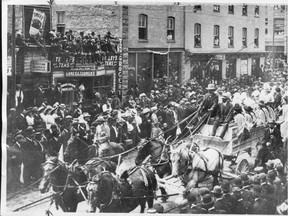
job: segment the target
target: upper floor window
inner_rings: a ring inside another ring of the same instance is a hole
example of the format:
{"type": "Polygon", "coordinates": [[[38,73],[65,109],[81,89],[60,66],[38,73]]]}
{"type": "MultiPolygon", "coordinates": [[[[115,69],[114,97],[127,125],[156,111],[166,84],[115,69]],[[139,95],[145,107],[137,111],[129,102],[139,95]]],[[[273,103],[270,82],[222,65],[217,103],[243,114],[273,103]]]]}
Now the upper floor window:
{"type": "Polygon", "coordinates": [[[219,47],[220,45],[220,40],[219,42],[220,38],[219,35],[220,37],[220,27],[218,25],[214,25],[214,39],[213,43],[214,47],[219,47]]]}
{"type": "Polygon", "coordinates": [[[201,11],[202,10],[201,5],[195,5],[193,9],[194,13],[198,12],[196,11],[201,11]]]}
{"type": "Polygon", "coordinates": [[[268,18],[265,18],[265,26],[269,25],[268,24],[268,18]]]}
{"type": "Polygon", "coordinates": [[[254,37],[254,41],[255,47],[259,47],[259,29],[257,28],[255,28],[254,37]]]}
{"type": "Polygon", "coordinates": [[[60,11],[56,12],[57,14],[57,23],[59,23],[64,24],[65,22],[65,18],[64,20],[65,15],[65,11],[60,11]]]}
{"type": "Polygon", "coordinates": [[[139,17],[139,22],[138,26],[139,30],[139,39],[142,40],[147,40],[147,35],[148,31],[147,30],[148,26],[147,23],[148,25],[147,20],[147,15],[143,14],[140,14],[139,17]]]}
{"type": "Polygon", "coordinates": [[[228,32],[228,46],[229,48],[234,47],[234,27],[230,26],[229,25],[228,32]]]}
{"type": "Polygon", "coordinates": [[[284,12],[285,10],[285,5],[275,5],[274,8],[276,10],[281,11],[279,12],[284,12]]]}
{"type": "Polygon", "coordinates": [[[254,15],[255,17],[259,17],[259,6],[256,5],[255,8],[254,15]]]}
{"type": "Polygon", "coordinates": [[[247,47],[247,28],[243,28],[242,31],[242,45],[243,47],[247,47]]]}
{"type": "Polygon", "coordinates": [[[234,5],[228,5],[228,13],[230,14],[234,14],[234,5]]]}
{"type": "Polygon", "coordinates": [[[194,27],[194,47],[201,47],[201,24],[196,23],[194,27]]]}
{"type": "Polygon", "coordinates": [[[167,40],[175,40],[175,18],[173,17],[168,17],[167,22],[167,40]]]}
{"type": "Polygon", "coordinates": [[[248,12],[247,5],[243,4],[242,9],[242,14],[243,16],[247,16],[248,12]]]}
{"type": "Polygon", "coordinates": [[[216,12],[220,12],[220,5],[214,5],[213,7],[213,11],[216,12]]]}

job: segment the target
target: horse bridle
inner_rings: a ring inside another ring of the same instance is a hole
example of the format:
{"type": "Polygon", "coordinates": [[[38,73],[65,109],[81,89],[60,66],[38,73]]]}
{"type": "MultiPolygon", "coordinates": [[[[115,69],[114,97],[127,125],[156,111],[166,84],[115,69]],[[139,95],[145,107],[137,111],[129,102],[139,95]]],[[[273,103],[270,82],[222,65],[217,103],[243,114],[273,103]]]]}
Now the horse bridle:
{"type": "MultiPolygon", "coordinates": [[[[101,211],[102,211],[103,208],[105,208],[111,204],[117,195],[115,192],[114,188],[114,184],[112,184],[112,190],[111,197],[109,201],[105,203],[96,203],[98,204],[101,211]]],[[[108,173],[109,173],[113,180],[114,180],[114,178],[110,172],[108,171],[104,171],[99,174],[95,175],[92,180],[89,184],[97,184],[100,180],[103,174],[108,173]]],[[[88,201],[89,199],[91,203],[91,196],[89,192],[88,195],[88,201]]]]}

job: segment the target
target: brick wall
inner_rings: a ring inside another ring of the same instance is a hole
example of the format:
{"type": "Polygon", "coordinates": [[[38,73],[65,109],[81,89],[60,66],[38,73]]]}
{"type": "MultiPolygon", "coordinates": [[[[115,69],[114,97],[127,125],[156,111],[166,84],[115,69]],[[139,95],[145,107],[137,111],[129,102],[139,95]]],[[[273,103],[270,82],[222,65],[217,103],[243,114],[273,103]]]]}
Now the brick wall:
{"type": "Polygon", "coordinates": [[[85,32],[89,30],[93,31],[97,34],[99,34],[103,37],[109,30],[111,32],[112,36],[121,37],[121,32],[120,28],[121,22],[121,15],[120,17],[121,10],[121,6],[107,5],[53,5],[52,8],[52,28],[56,30],[57,24],[57,11],[65,11],[64,21],[65,25],[65,31],[72,30],[74,35],[78,35],[81,30],[85,32]]]}

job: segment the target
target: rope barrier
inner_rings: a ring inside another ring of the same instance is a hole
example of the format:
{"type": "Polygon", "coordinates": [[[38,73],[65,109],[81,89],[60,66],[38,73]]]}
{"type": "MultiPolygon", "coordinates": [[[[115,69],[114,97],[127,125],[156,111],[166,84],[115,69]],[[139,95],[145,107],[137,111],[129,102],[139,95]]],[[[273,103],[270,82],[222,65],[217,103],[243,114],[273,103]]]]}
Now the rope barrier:
{"type": "Polygon", "coordinates": [[[59,169],[57,168],[61,165],[57,165],[53,170],[46,175],[42,177],[36,181],[24,188],[20,190],[15,192],[10,196],[6,199],[9,200],[16,196],[22,192],[33,186],[37,183],[41,181],[41,180],[49,175],[57,169],[59,169]]]}
{"type": "Polygon", "coordinates": [[[30,206],[37,203],[49,198],[53,196],[53,195],[54,194],[50,195],[35,201],[27,204],[18,208],[12,211],[15,212],[16,212],[22,209],[30,206]]]}

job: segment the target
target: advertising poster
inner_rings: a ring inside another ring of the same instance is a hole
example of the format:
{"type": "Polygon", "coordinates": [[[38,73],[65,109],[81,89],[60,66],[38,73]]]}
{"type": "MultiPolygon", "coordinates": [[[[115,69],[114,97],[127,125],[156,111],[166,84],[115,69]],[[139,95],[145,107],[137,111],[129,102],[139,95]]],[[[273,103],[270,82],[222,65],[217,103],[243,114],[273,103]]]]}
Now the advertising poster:
{"type": "Polygon", "coordinates": [[[38,10],[34,9],[31,21],[29,33],[32,36],[40,35],[42,36],[45,25],[45,21],[46,17],[45,13],[38,10]]]}

